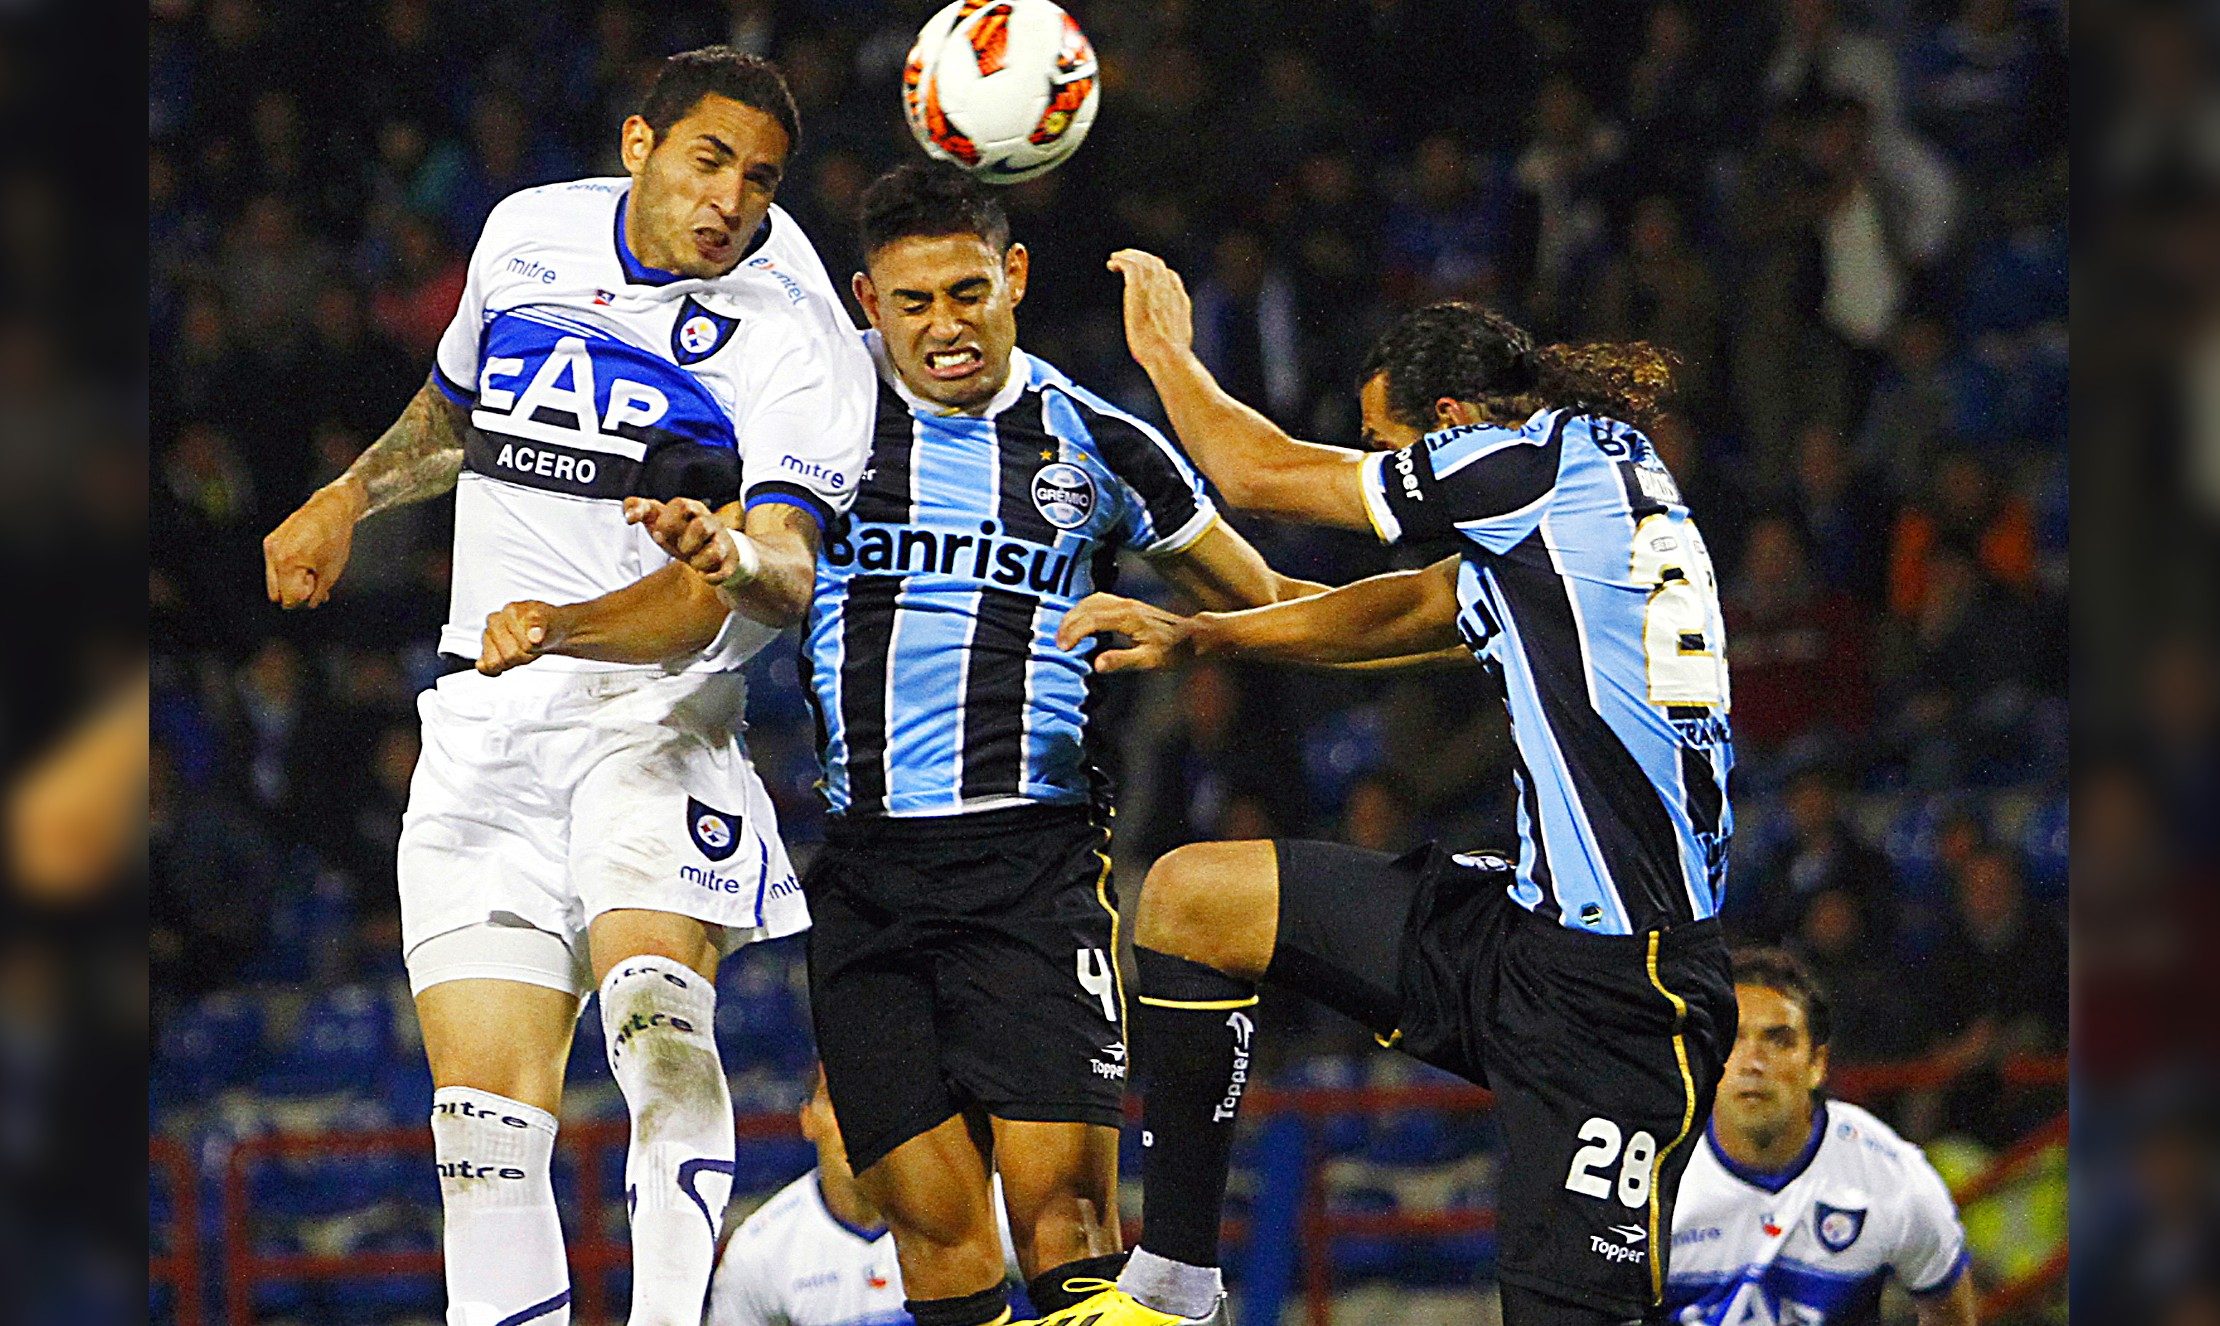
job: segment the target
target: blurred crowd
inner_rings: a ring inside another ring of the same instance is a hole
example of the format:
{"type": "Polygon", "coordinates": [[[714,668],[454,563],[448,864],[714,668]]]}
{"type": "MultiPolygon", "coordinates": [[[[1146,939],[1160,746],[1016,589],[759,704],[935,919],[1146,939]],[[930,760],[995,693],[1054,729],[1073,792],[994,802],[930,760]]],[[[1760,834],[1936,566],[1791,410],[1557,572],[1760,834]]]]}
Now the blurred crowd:
{"type": "MultiPolygon", "coordinates": [[[[1681,409],[1653,434],[1705,529],[1728,617],[1737,751],[1731,927],[1803,949],[1839,992],[1838,1063],[1941,1055],[1974,1084],[1903,1108],[1907,1127],[2003,1143],[2030,1120],[1994,1106],[1993,1065],[2066,1048],[2067,138],[2064,0],[1523,0],[1072,3],[1102,57],[1104,109],[1074,161],[1008,194],[1017,234],[1036,254],[1021,342],[1132,409],[1161,414],[1124,350],[1107,253],[1134,244],[1166,255],[1195,292],[1199,349],[1228,388],[1304,437],[1355,440],[1354,372],[1370,339],[1403,310],[1446,297],[1486,301],[1553,341],[1649,339],[1682,358],[1681,409]]],[[[804,141],[780,195],[838,274],[856,266],[853,206],[874,173],[916,151],[898,114],[898,67],[932,0],[733,0],[709,3],[156,0],[150,66],[154,972],[156,1021],[251,982],[382,982],[399,971],[392,853],[417,744],[412,696],[430,680],[450,555],[444,502],[366,523],[337,597],[314,615],[284,619],[263,600],[258,538],[377,435],[423,378],[486,211],[512,189],[617,169],[616,132],[661,55],[717,40],[778,59],[800,103],[804,141]]],[[[1507,734],[1466,675],[1354,681],[1211,665],[1113,690],[1123,879],[1181,841],[1301,833],[1396,849],[1426,837],[1498,845],[1509,835],[1507,734]]],[[[2175,154],[2220,169],[2208,27],[2122,28],[2118,170],[2152,171],[2175,154]]],[[[2183,813],[2209,853],[2214,819],[2191,810],[2220,786],[2213,657],[2188,642],[2152,667],[2146,718],[2177,796],[2120,795],[2113,851],[2134,837],[2133,817],[2183,813]]],[[[749,740],[795,844],[819,838],[809,721],[783,644],[756,661],[749,740]]],[[[1367,539],[1241,522],[1282,571],[1339,582],[1395,564],[1367,539]]]]}
{"type": "Polygon", "coordinates": [[[2084,339],[2075,364],[2074,479],[2088,514],[2076,551],[2074,691],[2075,1270],[2075,1317],[2182,1324],[2220,1320],[2220,1035],[2210,1010],[2220,1007],[2220,975],[2210,957],[2220,935],[2220,614],[2220,326],[2220,17],[2209,4],[2144,3],[2077,16],[2075,262],[2078,318],[2106,333],[2084,339]]]}

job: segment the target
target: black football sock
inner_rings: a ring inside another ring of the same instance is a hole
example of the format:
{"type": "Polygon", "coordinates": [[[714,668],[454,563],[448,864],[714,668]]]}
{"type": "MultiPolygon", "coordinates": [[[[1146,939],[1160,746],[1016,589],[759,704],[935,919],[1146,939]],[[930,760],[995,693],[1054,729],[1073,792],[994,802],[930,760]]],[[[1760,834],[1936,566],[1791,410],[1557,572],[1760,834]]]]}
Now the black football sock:
{"type": "Polygon", "coordinates": [[[1027,1294],[1038,1317],[1046,1318],[1073,1306],[1115,1282],[1126,1261],[1126,1254],[1118,1253],[1076,1260],[1043,1272],[1027,1283],[1027,1294]],[[1070,1288],[1074,1282],[1092,1287],[1070,1288]]]}
{"type": "Polygon", "coordinates": [[[929,1300],[905,1300],[904,1307],[918,1326],[996,1326],[1009,1320],[1006,1288],[998,1284],[977,1293],[960,1297],[929,1300]]]}
{"type": "Polygon", "coordinates": [[[1221,1217],[1238,1105],[1251,1080],[1258,985],[1169,954],[1136,948],[1137,1006],[1133,1012],[1133,1061],[1144,1097],[1144,1247],[1158,1256],[1193,1267],[1217,1267],[1221,1217]]]}

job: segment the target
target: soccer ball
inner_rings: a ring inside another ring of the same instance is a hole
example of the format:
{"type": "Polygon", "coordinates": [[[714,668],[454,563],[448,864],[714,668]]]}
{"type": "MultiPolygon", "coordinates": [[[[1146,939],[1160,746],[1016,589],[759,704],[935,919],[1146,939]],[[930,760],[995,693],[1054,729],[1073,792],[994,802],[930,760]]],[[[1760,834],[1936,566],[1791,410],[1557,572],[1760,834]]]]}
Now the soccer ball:
{"type": "Polygon", "coordinates": [[[1051,0],[954,0],[924,24],[904,66],[902,95],[904,114],[917,141],[930,155],[955,164],[989,183],[1014,183],[1043,174],[1074,154],[1090,129],[1101,99],[1097,63],[1092,46],[1074,19],[1051,0]]]}

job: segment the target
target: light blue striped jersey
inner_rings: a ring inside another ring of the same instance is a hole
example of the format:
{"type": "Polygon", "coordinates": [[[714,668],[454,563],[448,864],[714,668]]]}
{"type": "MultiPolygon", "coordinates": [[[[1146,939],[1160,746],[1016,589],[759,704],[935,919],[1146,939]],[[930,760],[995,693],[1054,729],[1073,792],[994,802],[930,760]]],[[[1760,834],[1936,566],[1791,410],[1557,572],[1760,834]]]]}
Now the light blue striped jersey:
{"type": "Polygon", "coordinates": [[[1608,934],[1637,933],[1713,916],[1722,904],[1731,821],[1726,788],[1732,759],[1724,627],[1711,560],[1677,487],[1647,438],[1628,424],[1572,410],[1545,410],[1516,430],[1481,424],[1438,431],[1405,450],[1368,456],[1362,469],[1368,510],[1383,540],[1454,537],[1463,556],[1457,583],[1460,634],[1475,654],[1502,677],[1516,750],[1518,861],[1512,896],[1520,904],[1573,928],[1608,934]]]}
{"type": "Polygon", "coordinates": [[[1082,388],[1048,363],[1014,350],[1010,381],[980,414],[948,414],[908,392],[888,365],[875,332],[865,334],[882,381],[871,459],[851,510],[836,522],[822,549],[802,657],[818,721],[824,797],[835,816],[942,816],[1023,804],[1080,804],[1099,790],[1085,746],[1092,640],[1067,652],[1054,639],[1066,610],[1086,595],[1109,584],[1121,546],[1154,555],[1182,551],[1204,534],[1217,515],[1190,463],[1159,431],[1082,388]]]}

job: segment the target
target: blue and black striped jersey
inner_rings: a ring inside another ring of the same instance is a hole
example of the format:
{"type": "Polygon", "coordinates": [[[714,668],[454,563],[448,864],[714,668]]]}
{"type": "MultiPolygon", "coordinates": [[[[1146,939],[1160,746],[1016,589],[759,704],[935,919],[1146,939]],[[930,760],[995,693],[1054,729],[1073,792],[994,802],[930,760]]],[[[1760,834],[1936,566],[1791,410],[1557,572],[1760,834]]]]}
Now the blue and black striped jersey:
{"type": "Polygon", "coordinates": [[[1671,476],[1644,435],[1624,423],[1571,410],[1539,411],[1518,430],[1482,425],[1440,430],[1404,450],[1367,456],[1363,471],[1367,507],[1382,539],[1455,537],[1461,550],[1459,630],[1469,648],[1503,678],[1515,745],[1519,852],[1513,899],[1547,918],[1597,933],[1635,933],[1713,916],[1723,901],[1731,817],[1726,790],[1732,755],[1724,628],[1710,556],[1671,476]]]}
{"type": "Polygon", "coordinates": [[[1089,801],[1095,781],[1085,747],[1092,640],[1066,651],[1054,639],[1066,610],[1109,580],[1119,547],[1154,555],[1182,551],[1203,535],[1217,515],[1192,465],[1159,431],[1085,390],[1042,360],[1014,351],[1010,381],[981,414],[949,414],[907,392],[887,363],[876,334],[865,334],[882,379],[871,458],[851,511],[835,523],[824,544],[803,649],[803,669],[816,711],[827,805],[836,816],[946,816],[1028,803],[1073,804],[1089,801]]]}

